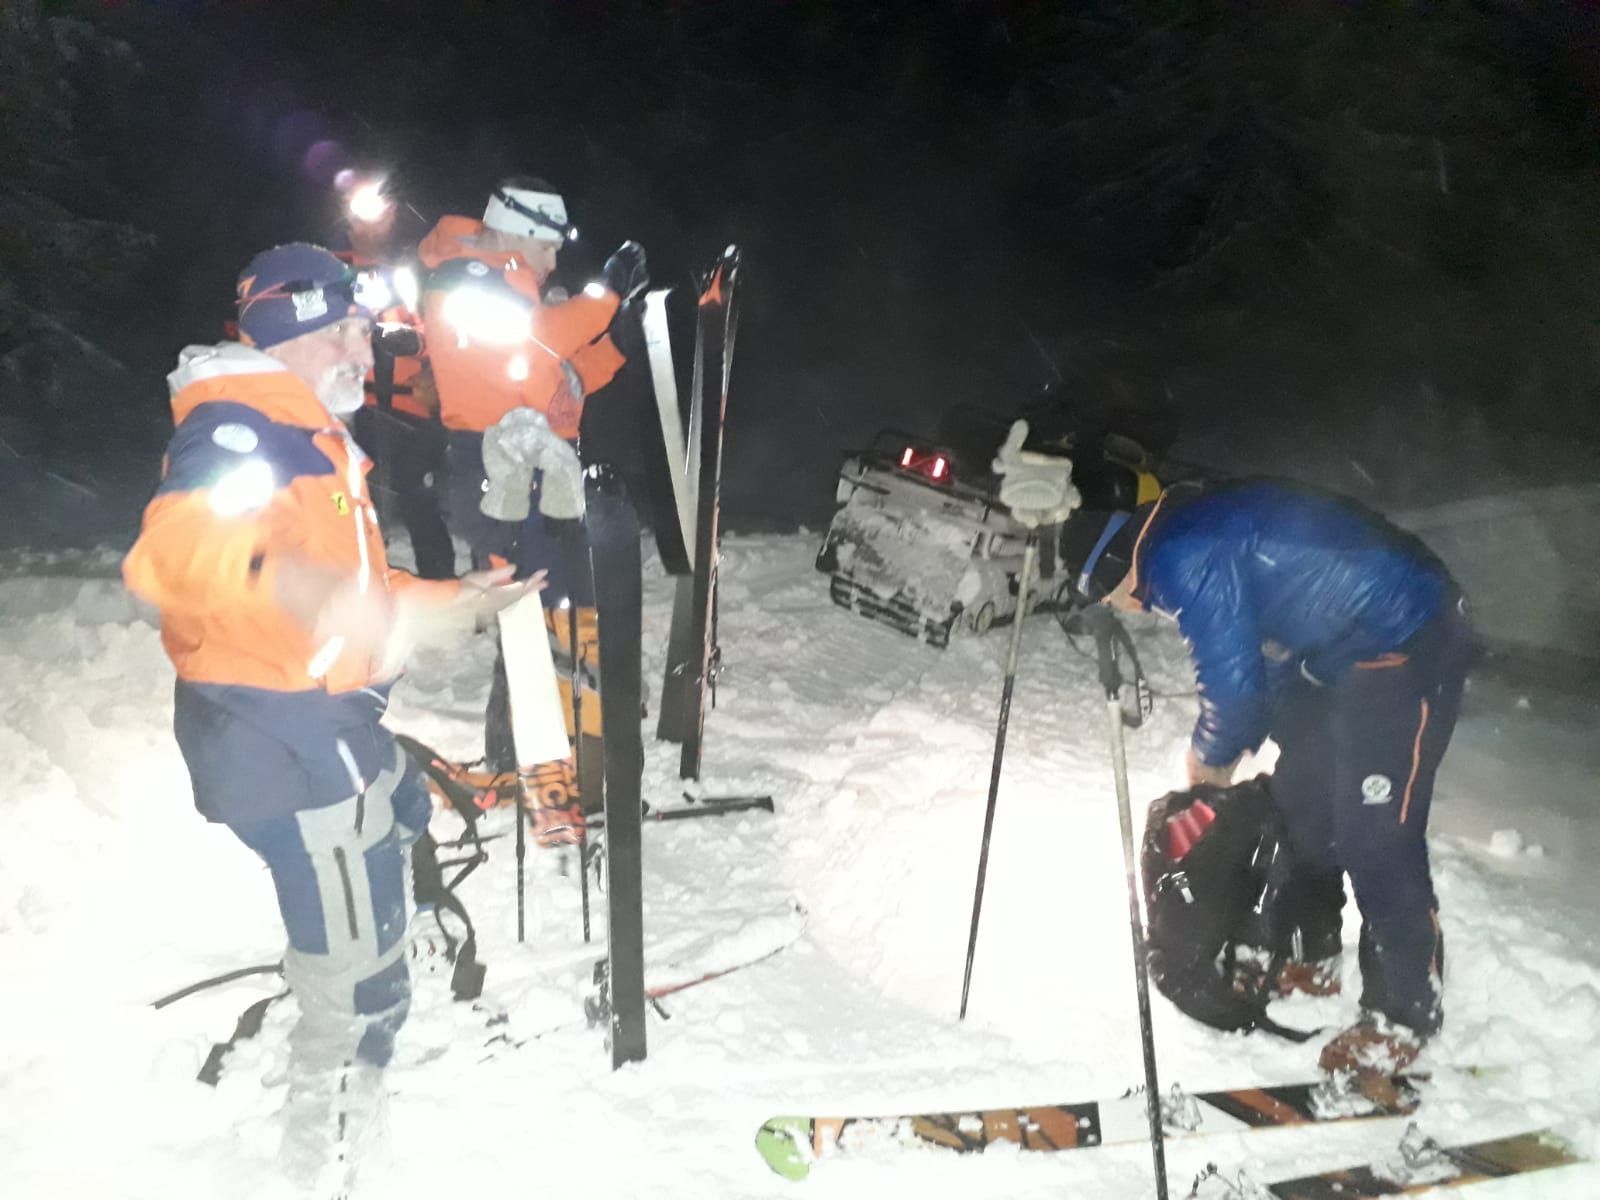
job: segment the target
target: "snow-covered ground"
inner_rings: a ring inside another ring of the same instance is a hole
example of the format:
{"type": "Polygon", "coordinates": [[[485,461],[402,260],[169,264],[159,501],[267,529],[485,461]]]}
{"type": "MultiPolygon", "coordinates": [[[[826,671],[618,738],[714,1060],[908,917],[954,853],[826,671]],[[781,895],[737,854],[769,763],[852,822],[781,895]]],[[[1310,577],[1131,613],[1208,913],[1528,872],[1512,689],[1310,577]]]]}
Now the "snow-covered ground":
{"type": "MultiPolygon", "coordinates": [[[[1104,718],[1091,666],[1046,618],[1027,625],[968,1019],[955,1020],[1006,639],[1002,631],[937,652],[831,606],[807,535],[729,538],[722,573],[723,682],[708,730],[705,793],[771,793],[778,813],[649,825],[645,831],[647,940],[653,971],[782,943],[805,914],[800,939],[766,962],[670,998],[650,1023],[648,1061],[612,1073],[601,1033],[574,1019],[597,948],[580,942],[578,885],[549,853],[533,857],[530,941],[514,943],[514,868],[506,839],[462,891],[483,938],[489,998],[510,1011],[514,1028],[549,1034],[484,1062],[480,1019],[425,976],[391,1081],[392,1163],[366,1178],[358,1196],[831,1197],[1134,1197],[1152,1194],[1145,1145],[1051,1155],[874,1154],[822,1162],[804,1184],[772,1175],[752,1147],[760,1120],[775,1113],[900,1111],[1070,1100],[1117,1093],[1141,1078],[1126,904],[1104,718]]],[[[246,980],[152,1011],[150,1000],[194,979],[278,956],[280,935],[268,877],[249,851],[196,815],[169,727],[172,674],[153,627],[111,579],[67,578],[42,559],[0,585],[0,765],[0,1113],[0,1194],[13,1198],[286,1196],[271,1164],[288,1005],[281,1005],[214,1092],[193,1082],[207,1048],[273,980],[246,980]]],[[[1449,1140],[1555,1125],[1591,1157],[1600,1152],[1599,796],[1593,707],[1551,716],[1542,697],[1477,685],[1435,804],[1435,862],[1448,944],[1446,1029],[1423,1064],[1500,1067],[1481,1079],[1443,1073],[1418,1118],[1426,1131],[1449,1140]]],[[[1366,1159],[1394,1144],[1403,1122],[1171,1143],[1174,1194],[1211,1160],[1269,1179],[1366,1159]]],[[[1318,1046],[1208,1032],[1154,1001],[1162,1079],[1196,1089],[1309,1077],[1318,1046]]],[[[397,692],[391,723],[452,754],[473,755],[492,647],[481,637],[464,652],[424,651],[397,692]]],[[[1194,701],[1179,694],[1128,740],[1135,800],[1153,799],[1177,781],[1194,701]]],[[[1600,1166],[1475,1187],[1475,1197],[1593,1197],[1600,1193],[1600,1166]]],[[[1187,692],[1186,656],[1171,629],[1135,623],[1156,689],[1187,692]]],[[[671,588],[653,568],[646,582],[646,679],[659,680],[671,588]]],[[[645,795],[658,806],[678,803],[677,748],[650,743],[645,795]]],[[[1354,962],[1347,998],[1278,1005],[1285,1023],[1338,1025],[1354,1013],[1354,962]]]]}

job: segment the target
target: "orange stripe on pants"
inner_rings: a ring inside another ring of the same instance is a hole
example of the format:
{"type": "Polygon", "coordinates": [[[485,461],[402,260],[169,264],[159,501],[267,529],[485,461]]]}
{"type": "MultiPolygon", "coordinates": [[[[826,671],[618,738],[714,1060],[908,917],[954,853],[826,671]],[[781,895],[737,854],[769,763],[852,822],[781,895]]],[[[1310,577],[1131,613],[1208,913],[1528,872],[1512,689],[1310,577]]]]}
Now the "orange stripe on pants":
{"type": "Polygon", "coordinates": [[[1420,701],[1420,720],[1414,743],[1412,764],[1405,791],[1400,817],[1401,825],[1406,822],[1414,785],[1420,768],[1420,757],[1422,742],[1429,718],[1429,706],[1425,698],[1420,701]]]}

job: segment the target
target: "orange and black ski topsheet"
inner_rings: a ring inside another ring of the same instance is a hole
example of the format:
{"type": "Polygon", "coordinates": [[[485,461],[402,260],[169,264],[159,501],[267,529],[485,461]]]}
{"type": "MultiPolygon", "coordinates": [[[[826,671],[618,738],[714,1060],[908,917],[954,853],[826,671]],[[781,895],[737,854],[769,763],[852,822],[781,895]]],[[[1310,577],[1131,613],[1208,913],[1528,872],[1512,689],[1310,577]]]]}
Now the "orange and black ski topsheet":
{"type": "MultiPolygon", "coordinates": [[[[1144,1094],[1135,1091],[1121,1097],[1078,1103],[937,1113],[843,1117],[776,1117],[765,1122],[757,1136],[758,1149],[773,1171],[792,1179],[803,1179],[816,1159],[893,1144],[978,1153],[994,1142],[1007,1142],[1029,1151],[1062,1151],[1147,1138],[1144,1094]]],[[[1301,1083],[1185,1094],[1175,1088],[1163,1101],[1163,1120],[1171,1137],[1406,1115],[1421,1102],[1415,1086],[1425,1075],[1391,1076],[1393,1100],[1378,1102],[1327,1079],[1301,1083]]]]}
{"type": "Polygon", "coordinates": [[[1419,1153],[1398,1156],[1395,1164],[1367,1164],[1269,1184],[1265,1191],[1278,1200],[1373,1200],[1378,1197],[1414,1195],[1584,1162],[1563,1139],[1549,1130],[1537,1130],[1504,1137],[1455,1145],[1426,1142],[1419,1153]]]}
{"type": "Polygon", "coordinates": [[[494,808],[513,805],[520,799],[529,811],[536,843],[545,847],[579,843],[584,839],[585,819],[573,758],[541,764],[524,777],[515,772],[494,772],[452,762],[415,739],[398,733],[395,739],[423,771],[431,792],[440,802],[471,819],[494,808]]]}

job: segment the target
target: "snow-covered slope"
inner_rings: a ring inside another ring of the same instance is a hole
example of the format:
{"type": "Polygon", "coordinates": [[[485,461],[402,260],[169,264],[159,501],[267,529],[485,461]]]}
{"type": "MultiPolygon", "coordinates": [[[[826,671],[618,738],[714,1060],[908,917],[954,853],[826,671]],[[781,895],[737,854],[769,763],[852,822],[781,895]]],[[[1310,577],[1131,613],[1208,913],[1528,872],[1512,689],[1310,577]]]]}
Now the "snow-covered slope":
{"type": "MultiPolygon", "coordinates": [[[[514,944],[514,867],[504,839],[462,891],[480,927],[490,997],[521,1030],[559,1029],[485,1062],[481,1020],[426,976],[391,1079],[392,1154],[358,1196],[583,1194],[601,1197],[1130,1197],[1150,1194],[1148,1151],[1139,1145],[1062,1155],[908,1153],[823,1162],[802,1185],[771,1175],[751,1145],[760,1119],[778,1112],[896,1110],[1064,1100],[1119,1091],[1141,1078],[1126,910],[1104,719],[1090,664],[1046,618],[1027,625],[968,1020],[955,1020],[1005,644],[1001,633],[935,651],[830,606],[808,536],[730,538],[724,554],[721,626],[726,668],[707,736],[705,793],[770,792],[778,812],[646,828],[646,941],[659,968],[782,943],[805,911],[801,938],[767,962],[671,998],[651,1021],[649,1060],[613,1074],[599,1033],[574,1020],[593,953],[580,942],[577,885],[548,853],[531,861],[533,936],[514,944]]],[[[273,980],[253,979],[152,1011],[150,999],[215,972],[275,958],[280,940],[269,880],[252,854],[195,815],[169,726],[171,674],[153,628],[111,581],[36,577],[0,582],[0,761],[7,769],[0,816],[0,1192],[11,1198],[282,1196],[271,1163],[287,1003],[213,1092],[192,1081],[207,1048],[273,980]]],[[[1582,739],[1545,737],[1538,705],[1477,687],[1436,807],[1435,859],[1449,953],[1446,1028],[1429,1061],[1502,1067],[1484,1079],[1443,1078],[1420,1117],[1428,1131],[1461,1138],[1556,1124],[1588,1155],[1600,1154],[1600,954],[1593,872],[1600,815],[1568,795],[1597,778],[1582,739]],[[1545,853],[1510,855],[1513,827],[1545,853]]],[[[1156,1030],[1162,1077],[1194,1088],[1304,1078],[1316,1048],[1208,1032],[1156,999],[1156,1030]]],[[[398,691],[391,722],[452,754],[472,755],[492,647],[482,637],[464,653],[424,652],[398,691]]],[[[1172,1144],[1174,1192],[1212,1159],[1271,1178],[1368,1158],[1400,1135],[1395,1123],[1172,1144]]],[[[1194,701],[1176,694],[1128,742],[1135,800],[1151,799],[1176,783],[1194,701]]],[[[1482,1197],[1592,1197],[1600,1192],[1600,1166],[1475,1189],[1482,1197]]],[[[1167,627],[1135,624],[1157,690],[1189,689],[1183,646],[1167,627]]],[[[647,680],[658,681],[671,587],[652,568],[646,595],[647,680]]],[[[658,806],[679,802],[675,747],[650,747],[645,795],[658,806]]],[[[1284,1022],[1334,1025],[1354,1012],[1350,998],[1278,1006],[1284,1022]]]]}

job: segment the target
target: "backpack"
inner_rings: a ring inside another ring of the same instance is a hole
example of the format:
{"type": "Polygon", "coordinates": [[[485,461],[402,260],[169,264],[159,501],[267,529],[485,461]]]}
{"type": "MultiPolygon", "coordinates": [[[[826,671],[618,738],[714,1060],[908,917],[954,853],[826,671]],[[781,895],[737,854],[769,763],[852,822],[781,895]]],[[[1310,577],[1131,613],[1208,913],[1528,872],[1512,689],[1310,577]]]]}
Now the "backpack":
{"type": "Polygon", "coordinates": [[[1150,805],[1142,847],[1141,866],[1147,909],[1147,953],[1150,975],[1159,992],[1187,1016],[1224,1031],[1262,1030],[1300,1042],[1312,1035],[1280,1026],[1265,1015],[1277,961],[1273,911],[1282,880],[1278,865],[1282,830],[1263,778],[1224,788],[1206,786],[1170,793],[1150,805]]]}

